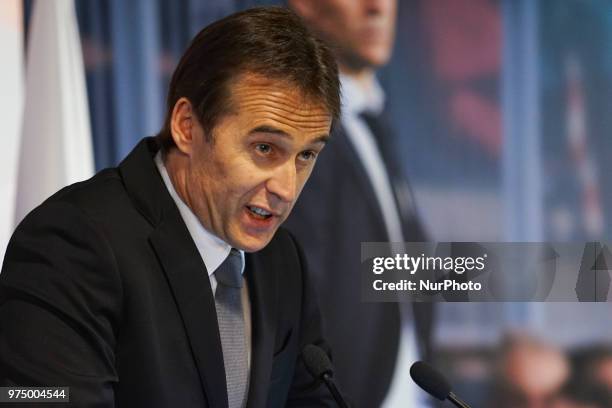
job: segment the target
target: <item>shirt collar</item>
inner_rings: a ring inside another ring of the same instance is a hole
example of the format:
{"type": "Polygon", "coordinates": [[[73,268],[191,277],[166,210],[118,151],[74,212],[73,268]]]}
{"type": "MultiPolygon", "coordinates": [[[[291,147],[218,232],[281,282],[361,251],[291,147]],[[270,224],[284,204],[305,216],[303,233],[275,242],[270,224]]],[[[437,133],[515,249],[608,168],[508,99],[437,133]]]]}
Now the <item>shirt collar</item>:
{"type": "MultiPolygon", "coordinates": [[[[183,220],[205,264],[209,276],[213,274],[229,255],[231,249],[230,245],[205,229],[191,210],[183,201],[175,190],[162,159],[161,151],[156,154],[154,161],[162,177],[164,183],[172,198],[176,204],[183,220]]],[[[241,273],[243,273],[245,264],[244,251],[240,250],[242,261],[242,268],[241,273]]]]}
{"type": "Polygon", "coordinates": [[[340,78],[342,93],[342,105],[344,113],[354,115],[358,115],[366,111],[375,114],[379,114],[383,111],[385,100],[385,94],[375,75],[370,87],[366,89],[354,78],[346,74],[340,73],[340,78]]]}

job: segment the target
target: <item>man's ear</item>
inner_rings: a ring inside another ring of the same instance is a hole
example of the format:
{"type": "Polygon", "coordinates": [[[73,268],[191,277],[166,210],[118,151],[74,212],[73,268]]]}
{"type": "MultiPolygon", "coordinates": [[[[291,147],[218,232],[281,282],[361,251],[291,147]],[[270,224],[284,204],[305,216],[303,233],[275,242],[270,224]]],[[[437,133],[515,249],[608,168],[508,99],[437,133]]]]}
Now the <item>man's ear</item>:
{"type": "Polygon", "coordinates": [[[311,0],[288,0],[288,6],[293,10],[300,16],[307,21],[312,20],[315,11],[311,0]]]}
{"type": "Polygon", "coordinates": [[[171,135],[179,151],[185,154],[190,155],[193,149],[193,144],[197,131],[198,122],[191,102],[186,97],[181,97],[175,104],[173,110],[170,123],[170,127],[171,135]]]}

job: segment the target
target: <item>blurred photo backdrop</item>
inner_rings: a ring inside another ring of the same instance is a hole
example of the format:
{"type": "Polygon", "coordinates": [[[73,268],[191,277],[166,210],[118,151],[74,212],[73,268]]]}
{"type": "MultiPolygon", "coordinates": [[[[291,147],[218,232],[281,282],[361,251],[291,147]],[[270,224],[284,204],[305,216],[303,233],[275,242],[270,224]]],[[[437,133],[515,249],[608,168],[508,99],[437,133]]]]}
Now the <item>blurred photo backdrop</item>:
{"type": "MultiPolygon", "coordinates": [[[[612,241],[612,184],[607,181],[612,159],[612,2],[605,1],[557,0],[399,0],[395,47],[390,63],[378,73],[387,97],[396,138],[393,142],[412,186],[419,213],[433,241],[464,241],[561,242],[612,241]]],[[[86,85],[86,97],[91,136],[81,133],[91,143],[95,170],[116,165],[143,136],[157,134],[164,118],[165,90],[178,58],[194,34],[209,23],[235,11],[249,7],[283,2],[212,0],[74,0],[86,85]]],[[[518,378],[524,355],[544,356],[560,380],[541,394],[580,402],[580,392],[563,386],[580,367],[580,357],[612,345],[612,305],[608,303],[449,303],[440,305],[434,331],[435,360],[457,386],[457,392],[476,406],[500,406],[490,402],[491,394],[507,392],[524,402],[520,406],[537,406],[537,392],[504,382],[505,374],[518,378]]],[[[4,134],[6,167],[3,176],[2,232],[14,229],[15,191],[31,185],[17,185],[18,149],[22,142],[20,99],[21,89],[12,89],[15,97],[2,104],[9,132],[4,134]]],[[[1,80],[21,77],[20,57],[37,58],[26,50],[35,20],[37,1],[13,2],[24,11],[20,21],[0,19],[1,34],[22,24],[24,37],[2,42],[1,80]],[[16,43],[23,53],[15,53],[16,43]]],[[[41,131],[32,149],[41,149],[49,135],[41,131]]],[[[592,353],[595,361],[605,361],[606,353],[592,353]]],[[[1,236],[3,253],[8,235],[1,236]]]]}

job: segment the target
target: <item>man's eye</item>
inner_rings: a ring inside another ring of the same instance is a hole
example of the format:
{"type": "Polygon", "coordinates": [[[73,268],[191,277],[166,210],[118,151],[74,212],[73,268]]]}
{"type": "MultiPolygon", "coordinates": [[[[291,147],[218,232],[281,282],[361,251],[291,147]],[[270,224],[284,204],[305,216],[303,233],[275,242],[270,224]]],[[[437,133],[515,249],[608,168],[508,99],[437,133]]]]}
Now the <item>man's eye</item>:
{"type": "Polygon", "coordinates": [[[260,143],[255,146],[255,149],[259,152],[263,154],[267,154],[271,152],[272,148],[269,144],[261,143],[260,143]]]}
{"type": "Polygon", "coordinates": [[[317,155],[317,153],[313,151],[305,151],[300,153],[301,159],[307,161],[311,161],[315,159],[317,155]]]}

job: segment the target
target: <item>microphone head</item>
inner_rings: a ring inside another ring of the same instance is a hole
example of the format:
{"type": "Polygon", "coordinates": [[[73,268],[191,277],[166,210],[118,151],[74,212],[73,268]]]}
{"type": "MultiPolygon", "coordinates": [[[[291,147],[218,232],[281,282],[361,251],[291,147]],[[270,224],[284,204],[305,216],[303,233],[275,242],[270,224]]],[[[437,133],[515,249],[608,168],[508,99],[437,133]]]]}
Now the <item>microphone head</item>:
{"type": "Polygon", "coordinates": [[[301,354],[304,362],[307,369],[313,377],[319,379],[325,374],[333,375],[333,366],[327,354],[319,347],[313,344],[308,344],[303,349],[301,354]]]}
{"type": "Polygon", "coordinates": [[[413,380],[418,386],[431,395],[439,400],[443,401],[447,399],[451,391],[451,386],[441,373],[431,366],[421,361],[417,361],[410,367],[410,374],[413,380]]]}

